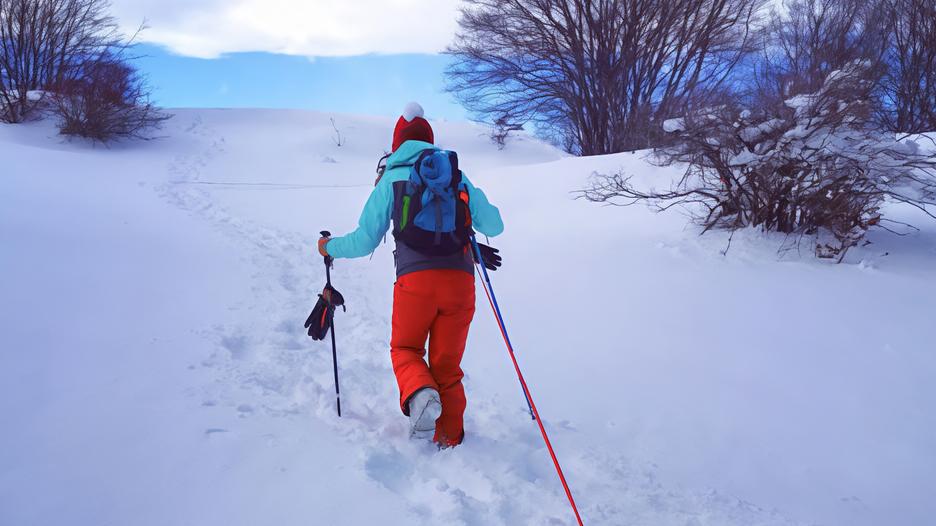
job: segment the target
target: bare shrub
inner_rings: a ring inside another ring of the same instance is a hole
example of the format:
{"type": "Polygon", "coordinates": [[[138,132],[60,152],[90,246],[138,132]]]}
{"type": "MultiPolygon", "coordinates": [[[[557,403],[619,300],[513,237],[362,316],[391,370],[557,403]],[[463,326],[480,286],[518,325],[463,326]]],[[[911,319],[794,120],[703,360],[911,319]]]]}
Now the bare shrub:
{"type": "Polygon", "coordinates": [[[150,101],[146,84],[135,68],[117,56],[106,54],[82,64],[76,76],[63,82],[52,96],[54,111],[60,120],[59,127],[60,133],[67,136],[77,136],[105,143],[120,139],[148,139],[150,130],[157,128],[169,117],[156,108],[150,101]]]}
{"type": "Polygon", "coordinates": [[[735,229],[748,227],[799,235],[832,236],[833,244],[817,244],[817,256],[843,258],[847,250],[859,242],[870,227],[883,226],[881,207],[887,199],[915,206],[936,219],[936,159],[918,151],[914,143],[898,142],[893,135],[877,130],[873,126],[871,98],[875,75],[869,62],[858,60],[828,74],[817,91],[797,94],[775,106],[751,112],[729,102],[667,123],[666,128],[679,137],[675,145],[658,152],[663,163],[686,165],[685,173],[668,192],[637,189],[626,174],[597,177],[583,196],[592,201],[625,204],[648,200],[663,210],[676,205],[689,205],[704,232],[714,228],[735,229]]]}
{"type": "Polygon", "coordinates": [[[491,128],[490,137],[491,141],[497,146],[499,150],[503,150],[511,133],[518,132],[523,130],[523,125],[511,122],[506,116],[501,116],[495,120],[491,128]]]}
{"type": "Polygon", "coordinates": [[[89,57],[94,57],[115,46],[120,46],[121,42],[116,23],[107,13],[110,6],[106,0],[0,0],[0,120],[13,123],[20,122],[33,116],[44,94],[74,77],[75,66],[89,57]]]}
{"type": "Polygon", "coordinates": [[[583,155],[613,153],[655,144],[663,118],[681,112],[691,96],[700,97],[720,90],[736,64],[752,49],[751,27],[765,0],[467,0],[459,22],[460,30],[449,52],[456,61],[448,70],[449,88],[480,120],[494,124],[500,120],[517,125],[533,124],[540,135],[571,152],[583,155]]]}
{"type": "Polygon", "coordinates": [[[333,116],[330,120],[334,133],[332,137],[333,141],[338,147],[342,147],[346,142],[343,137],[334,119],[333,116]]]}

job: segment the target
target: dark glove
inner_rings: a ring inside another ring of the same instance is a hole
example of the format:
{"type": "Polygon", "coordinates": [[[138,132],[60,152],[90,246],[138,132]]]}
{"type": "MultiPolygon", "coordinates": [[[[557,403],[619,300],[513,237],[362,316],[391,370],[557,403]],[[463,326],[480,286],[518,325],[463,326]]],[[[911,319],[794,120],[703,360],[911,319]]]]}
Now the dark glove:
{"type": "Polygon", "coordinates": [[[327,336],[328,331],[332,324],[336,307],[340,306],[346,310],[343,296],[335,289],[327,284],[313,310],[303,326],[308,329],[308,334],[314,341],[322,340],[327,336]]]}
{"type": "Polygon", "coordinates": [[[483,264],[489,271],[496,271],[502,264],[502,259],[499,254],[499,250],[489,246],[479,243],[477,244],[481,257],[481,261],[478,261],[478,256],[477,251],[472,251],[476,263],[483,264]]]}

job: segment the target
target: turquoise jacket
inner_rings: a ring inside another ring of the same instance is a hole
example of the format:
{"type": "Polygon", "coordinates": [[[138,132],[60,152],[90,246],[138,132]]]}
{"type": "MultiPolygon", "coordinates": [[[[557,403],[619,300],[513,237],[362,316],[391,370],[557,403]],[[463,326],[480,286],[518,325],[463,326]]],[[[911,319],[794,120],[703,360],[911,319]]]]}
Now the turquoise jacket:
{"type": "MultiPolygon", "coordinates": [[[[353,232],[345,236],[334,238],[326,244],[326,250],[333,258],[350,258],[363,257],[372,254],[390,228],[393,200],[393,182],[410,179],[410,166],[425,149],[438,149],[430,143],[410,140],[404,143],[388,159],[386,172],[370,195],[360,216],[358,228],[353,232]]],[[[474,230],[487,236],[497,236],[503,232],[504,226],[499,210],[489,202],[484,193],[464,177],[463,179],[469,194],[469,205],[474,230]]]]}

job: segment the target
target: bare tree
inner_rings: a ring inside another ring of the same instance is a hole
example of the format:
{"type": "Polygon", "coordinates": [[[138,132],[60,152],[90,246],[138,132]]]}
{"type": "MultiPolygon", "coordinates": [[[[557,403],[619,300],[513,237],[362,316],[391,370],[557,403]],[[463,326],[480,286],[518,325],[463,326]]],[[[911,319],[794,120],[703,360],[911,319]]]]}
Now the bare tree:
{"type": "Polygon", "coordinates": [[[29,118],[40,101],[42,92],[53,90],[79,73],[78,65],[112,50],[126,45],[119,35],[116,23],[107,13],[110,6],[106,0],[0,0],[0,121],[17,122],[29,118]]]}
{"type": "Polygon", "coordinates": [[[62,82],[51,96],[54,103],[55,113],[60,119],[59,128],[62,135],[81,137],[104,143],[122,139],[150,139],[149,131],[157,128],[169,117],[153,105],[149,98],[148,88],[136,69],[119,56],[104,54],[81,64],[75,77],[62,82]]]}
{"type": "Polygon", "coordinates": [[[467,0],[460,19],[460,32],[448,52],[456,59],[448,71],[449,88],[478,119],[490,123],[533,124],[539,133],[573,153],[584,155],[611,153],[652,145],[663,118],[682,111],[693,97],[701,100],[723,88],[731,71],[752,47],[752,26],[765,0],[467,0]]]}
{"type": "Polygon", "coordinates": [[[927,131],[936,131],[936,4],[931,0],[884,0],[883,4],[889,11],[888,51],[886,57],[887,71],[881,84],[883,123],[891,130],[897,132],[915,133],[927,131]]]}
{"type": "Polygon", "coordinates": [[[755,97],[763,104],[768,98],[771,103],[780,102],[794,94],[818,90],[830,73],[858,60],[868,61],[871,65],[870,73],[878,76],[883,73],[882,61],[886,46],[887,13],[881,13],[881,2],[877,0],[784,0],[783,5],[784,14],[775,11],[763,32],[762,57],[755,67],[755,97]]]}
{"type": "Polygon", "coordinates": [[[648,200],[663,210],[676,205],[688,205],[704,229],[756,227],[791,234],[816,236],[818,240],[831,237],[832,242],[817,241],[818,256],[843,258],[848,249],[859,242],[870,227],[885,227],[888,220],[882,217],[882,204],[887,200],[910,204],[936,219],[936,160],[912,142],[898,142],[893,135],[874,129],[871,98],[876,76],[868,60],[857,60],[827,74],[818,90],[796,94],[774,107],[753,112],[729,103],[689,114],[686,118],[666,122],[666,128],[679,137],[675,146],[659,151],[663,163],[687,166],[684,175],[668,192],[638,189],[626,174],[597,177],[583,196],[592,201],[625,204],[648,200]]]}

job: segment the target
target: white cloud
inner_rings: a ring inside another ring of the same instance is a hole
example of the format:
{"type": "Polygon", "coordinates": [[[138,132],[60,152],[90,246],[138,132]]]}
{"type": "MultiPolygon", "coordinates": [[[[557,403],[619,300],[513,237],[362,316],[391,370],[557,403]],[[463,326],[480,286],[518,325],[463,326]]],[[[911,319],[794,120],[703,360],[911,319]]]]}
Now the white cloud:
{"type": "Polygon", "coordinates": [[[451,42],[457,27],[459,0],[112,0],[114,15],[118,17],[126,30],[131,31],[145,18],[150,28],[141,35],[140,40],[164,45],[179,54],[210,58],[229,52],[261,51],[312,56],[343,56],[377,52],[381,53],[438,52],[451,42]]]}

